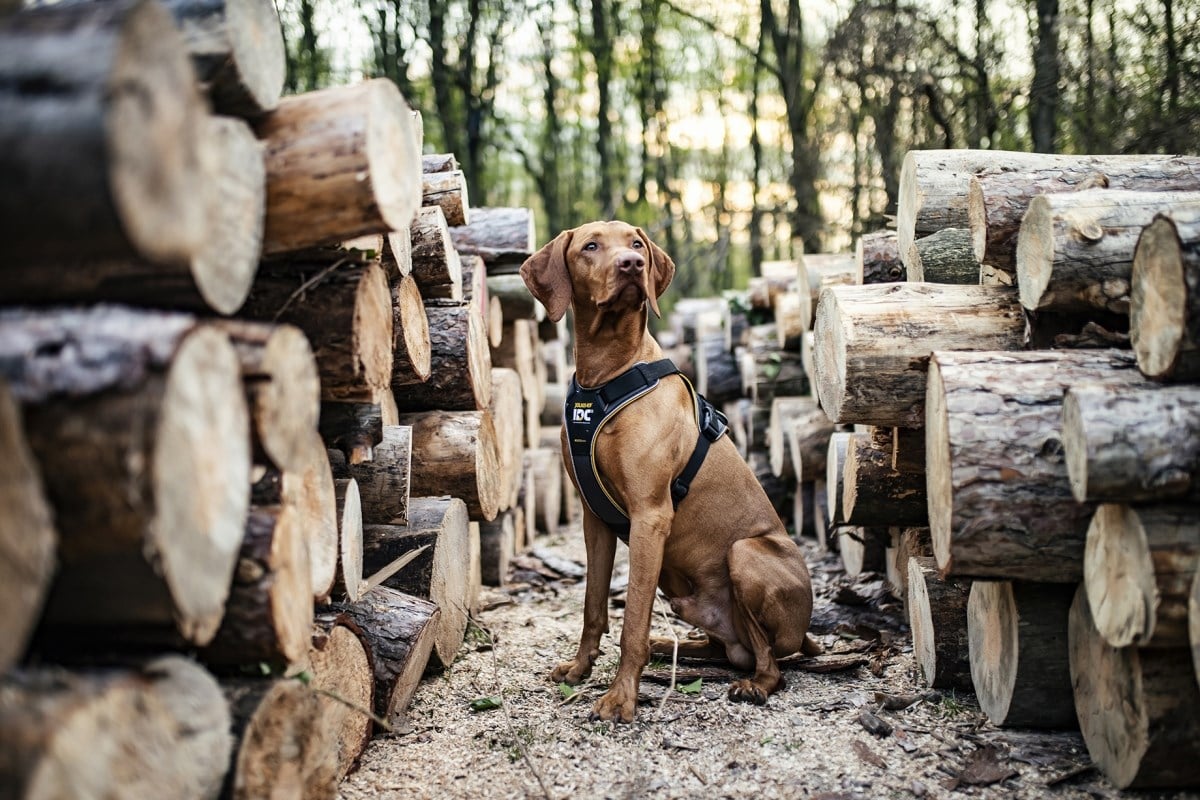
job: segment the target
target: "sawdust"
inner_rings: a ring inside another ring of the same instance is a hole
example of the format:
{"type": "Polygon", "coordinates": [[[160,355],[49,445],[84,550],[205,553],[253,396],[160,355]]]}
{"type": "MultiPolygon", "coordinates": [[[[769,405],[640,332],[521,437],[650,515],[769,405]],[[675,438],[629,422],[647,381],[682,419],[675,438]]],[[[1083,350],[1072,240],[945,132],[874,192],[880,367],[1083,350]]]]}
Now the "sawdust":
{"type": "MultiPolygon", "coordinates": [[[[625,549],[620,548],[609,634],[591,680],[571,695],[547,678],[551,667],[573,654],[582,618],[583,582],[546,568],[537,558],[518,559],[514,585],[485,592],[485,607],[451,670],[425,679],[413,702],[406,727],[396,736],[375,738],[358,768],[342,785],[341,798],[622,798],[626,797],[833,798],[927,797],[1034,798],[1114,797],[1119,795],[1091,766],[1079,734],[1000,730],[988,724],[970,695],[931,693],[920,685],[898,602],[888,597],[876,575],[852,582],[839,572],[836,559],[805,545],[818,598],[813,628],[828,651],[860,666],[824,674],[787,667],[787,687],[762,707],[728,702],[721,668],[681,664],[677,690],[669,690],[670,664],[651,664],[654,680],[643,679],[637,720],[631,726],[589,721],[590,708],[615,673],[621,620],[620,595],[625,549]]],[[[540,544],[542,553],[583,562],[581,535],[577,525],[540,544]]],[[[655,633],[669,636],[666,604],[660,601],[654,619],[655,633]]],[[[675,634],[684,638],[690,631],[676,620],[675,634]]]]}

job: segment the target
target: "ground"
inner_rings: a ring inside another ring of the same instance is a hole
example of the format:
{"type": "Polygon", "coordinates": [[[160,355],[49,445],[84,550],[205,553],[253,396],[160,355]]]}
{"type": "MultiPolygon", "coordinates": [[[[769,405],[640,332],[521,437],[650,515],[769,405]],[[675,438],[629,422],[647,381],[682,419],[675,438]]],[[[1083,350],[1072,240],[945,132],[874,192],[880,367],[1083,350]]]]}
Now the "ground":
{"type": "MultiPolygon", "coordinates": [[[[425,679],[412,704],[407,726],[391,737],[378,736],[340,792],[344,800],[375,798],[740,798],[886,798],[890,797],[1063,798],[1117,797],[1120,793],[1092,768],[1078,733],[1003,730],[990,725],[969,694],[929,692],[919,681],[901,608],[874,574],[850,581],[839,569],[837,558],[805,545],[817,596],[814,630],[830,654],[785,670],[787,686],[762,707],[728,702],[729,673],[712,665],[678,664],[675,690],[670,690],[671,663],[653,663],[643,679],[637,719],[631,726],[589,721],[590,704],[603,692],[617,667],[625,547],[620,547],[611,610],[612,627],[591,680],[574,692],[549,680],[550,668],[573,655],[582,619],[583,581],[571,576],[583,560],[581,534],[576,523],[517,560],[508,587],[485,591],[482,610],[451,670],[425,679]],[[811,673],[815,665],[857,665],[835,671],[811,673]]],[[[655,612],[655,633],[684,637],[690,632],[660,599],[655,612]]]]}

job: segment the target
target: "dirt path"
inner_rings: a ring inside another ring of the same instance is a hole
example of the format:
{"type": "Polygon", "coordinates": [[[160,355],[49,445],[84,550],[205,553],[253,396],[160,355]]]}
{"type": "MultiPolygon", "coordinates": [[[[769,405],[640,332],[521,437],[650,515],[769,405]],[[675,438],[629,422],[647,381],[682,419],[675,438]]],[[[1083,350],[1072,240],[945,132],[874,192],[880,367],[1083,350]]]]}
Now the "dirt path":
{"type": "MultiPolygon", "coordinates": [[[[813,628],[829,652],[863,656],[867,665],[828,674],[786,669],[787,687],[762,708],[727,701],[727,680],[681,681],[691,693],[673,691],[644,677],[637,721],[631,725],[590,722],[589,709],[614,674],[619,651],[620,608],[612,609],[612,629],[591,681],[570,698],[546,676],[553,665],[573,654],[582,614],[583,581],[558,578],[536,558],[520,559],[513,587],[486,592],[480,629],[470,630],[461,657],[445,675],[426,679],[413,702],[407,731],[372,742],[360,769],[343,783],[342,798],[519,798],[728,797],[732,798],[1031,797],[1077,798],[1118,796],[1116,791],[1092,769],[1078,734],[1000,730],[988,724],[971,697],[930,695],[919,685],[899,604],[886,597],[879,580],[848,581],[834,560],[809,552],[818,599],[813,628]],[[878,694],[924,696],[903,710],[884,710],[878,694]],[[471,711],[473,701],[501,697],[498,709],[471,711]],[[865,729],[879,719],[893,733],[876,736],[865,729]]],[[[582,537],[576,526],[544,544],[544,552],[582,562],[582,537]]],[[[661,600],[655,619],[655,632],[669,636],[661,600]]],[[[614,586],[621,582],[625,549],[621,547],[614,586]]],[[[669,677],[670,665],[651,665],[654,673],[669,677]]]]}

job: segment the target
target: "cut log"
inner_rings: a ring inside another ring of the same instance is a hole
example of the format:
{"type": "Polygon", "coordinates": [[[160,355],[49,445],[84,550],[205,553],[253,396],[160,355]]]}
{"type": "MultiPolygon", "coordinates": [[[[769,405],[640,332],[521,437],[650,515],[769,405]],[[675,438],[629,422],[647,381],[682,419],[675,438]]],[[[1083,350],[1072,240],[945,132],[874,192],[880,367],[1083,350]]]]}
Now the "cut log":
{"type": "Polygon", "coordinates": [[[798,290],[790,290],[779,293],[775,298],[773,309],[777,348],[782,351],[796,351],[800,349],[802,337],[808,329],[805,325],[804,299],[798,290]]]}
{"type": "Polygon", "coordinates": [[[568,383],[574,371],[573,356],[569,342],[561,339],[554,339],[548,340],[542,339],[540,348],[542,359],[546,366],[546,375],[547,383],[557,383],[564,384],[568,383]]]}
{"type": "Polygon", "coordinates": [[[835,425],[814,400],[812,400],[807,411],[796,417],[790,427],[784,428],[788,441],[788,449],[793,468],[798,480],[824,480],[827,468],[826,459],[830,437],[835,429],[835,425]]]}
{"type": "Polygon", "coordinates": [[[249,425],[237,357],[226,335],[183,315],[131,311],[114,307],[32,314],[15,310],[0,314],[0,378],[8,380],[16,399],[26,404],[24,424],[29,445],[39,466],[60,537],[58,572],[45,608],[47,624],[123,626],[152,630],[202,646],[218,628],[243,532],[250,479],[249,425]]]}
{"type": "Polygon", "coordinates": [[[463,226],[469,223],[471,215],[466,180],[462,171],[448,170],[450,171],[428,172],[423,173],[422,204],[425,208],[436,207],[442,211],[446,223],[452,226],[463,226]]]}
{"type": "Polygon", "coordinates": [[[428,173],[447,172],[460,170],[461,168],[455,155],[451,153],[443,154],[424,154],[422,157],[422,173],[428,173]]]}
{"type": "Polygon", "coordinates": [[[905,269],[898,246],[898,237],[895,231],[885,230],[864,234],[857,239],[855,247],[856,283],[861,284],[891,283],[905,280],[905,269]]]}
{"type": "Polygon", "coordinates": [[[363,524],[407,525],[412,465],[412,429],[403,425],[394,426],[384,425],[382,442],[375,446],[373,460],[354,465],[337,465],[335,476],[341,478],[353,478],[358,484],[363,524]]]}
{"type": "Polygon", "coordinates": [[[0,685],[0,740],[5,743],[0,760],[0,781],[6,796],[38,800],[54,798],[112,797],[143,799],[216,797],[230,762],[230,712],[216,681],[203,668],[180,656],[166,656],[150,662],[140,669],[77,674],[55,669],[10,674],[0,685]]]}
{"type": "Polygon", "coordinates": [[[694,344],[709,336],[721,333],[723,338],[724,322],[728,314],[728,302],[722,298],[708,297],[710,298],[684,298],[677,302],[670,316],[672,328],[681,344],[694,344]]]}
{"type": "Polygon", "coordinates": [[[497,516],[495,520],[480,524],[480,555],[481,577],[484,584],[490,586],[503,586],[509,571],[510,561],[515,552],[515,514],[511,511],[506,511],[497,516]]]}
{"type": "Polygon", "coordinates": [[[944,574],[1073,583],[1081,579],[1084,543],[1094,504],[1074,501],[1060,442],[1062,393],[1073,384],[1085,382],[1121,382],[1135,368],[1130,354],[1120,351],[1051,351],[1022,353],[935,353],[930,365],[926,412],[926,446],[928,507],[935,554],[944,574]]]}
{"type": "Polygon", "coordinates": [[[827,451],[825,480],[826,486],[826,514],[829,528],[833,529],[846,524],[843,505],[844,489],[844,468],[850,441],[853,434],[848,432],[839,432],[830,434],[827,451]]]}
{"type": "Polygon", "coordinates": [[[1070,610],[1070,666],[1079,726],[1090,757],[1114,785],[1121,789],[1175,788],[1196,786],[1200,781],[1200,690],[1186,649],[1166,649],[1114,648],[1096,631],[1084,588],[1080,586],[1070,610]]]}
{"type": "Polygon", "coordinates": [[[961,691],[974,691],[971,676],[967,627],[967,606],[970,589],[970,581],[939,577],[935,559],[931,557],[910,557],[908,564],[908,608],[914,656],[920,668],[925,685],[934,688],[961,691]]]}
{"type": "Polygon", "coordinates": [[[708,334],[698,341],[695,348],[696,389],[712,403],[720,405],[727,401],[741,396],[741,374],[739,366],[733,355],[725,347],[723,334],[708,334]]]}
{"type": "Polygon", "coordinates": [[[484,322],[477,307],[471,304],[449,303],[443,306],[430,303],[426,308],[429,325],[431,372],[429,379],[421,384],[393,386],[398,411],[421,411],[433,409],[469,411],[487,409],[491,401],[491,355],[484,322]]]}
{"type": "MultiPolygon", "coordinates": [[[[532,321],[525,319],[515,319],[505,323],[505,329],[500,346],[491,349],[491,362],[494,367],[502,367],[515,370],[521,379],[522,393],[525,402],[527,426],[531,425],[533,420],[539,417],[542,404],[540,388],[537,384],[535,363],[536,353],[536,327],[532,321]]],[[[527,444],[533,447],[537,440],[540,421],[531,427],[527,427],[527,444]]]]}
{"type": "Polygon", "coordinates": [[[1016,272],[1015,258],[1020,225],[1032,199],[1038,195],[1078,191],[1094,187],[1098,188],[1158,192],[1200,190],[1200,158],[1179,156],[1139,155],[1070,156],[1025,154],[1020,163],[1009,162],[1007,153],[1003,162],[996,161],[970,179],[968,191],[968,220],[977,261],[1012,274],[1016,272]]]}
{"type": "Polygon", "coordinates": [[[772,472],[779,477],[798,479],[799,475],[796,470],[799,460],[788,456],[788,430],[793,428],[796,423],[801,423],[818,410],[815,400],[809,397],[792,397],[784,396],[774,398],[771,403],[768,430],[768,448],[772,472]]]}
{"type": "Polygon", "coordinates": [[[974,581],[971,586],[967,609],[967,623],[972,680],[981,709],[993,724],[1010,727],[1073,728],[1076,724],[1074,701],[1071,689],[1067,624],[1074,586],[1068,585],[999,581],[974,581]]]}
{"type": "Polygon", "coordinates": [[[319,427],[321,437],[328,448],[342,451],[347,464],[358,464],[372,459],[375,445],[382,441],[382,410],[378,404],[328,401],[321,404],[319,427]]]}
{"type": "Polygon", "coordinates": [[[811,508],[811,517],[814,534],[821,552],[836,552],[837,546],[837,537],[831,533],[832,529],[830,523],[827,503],[828,499],[828,493],[824,478],[822,477],[813,481],[813,502],[811,508]]]}
{"type": "Polygon", "coordinates": [[[776,513],[786,525],[787,521],[785,516],[791,508],[789,493],[792,483],[782,480],[771,472],[769,455],[763,450],[759,449],[749,453],[747,463],[759,484],[762,488],[776,513]]]}
{"type": "Polygon", "coordinates": [[[534,473],[532,466],[524,468],[518,505],[514,507],[517,513],[514,517],[514,548],[516,552],[520,552],[527,548],[536,538],[536,515],[534,473]]]}
{"type": "Polygon", "coordinates": [[[430,377],[432,369],[430,335],[428,318],[416,279],[407,274],[394,283],[391,290],[394,338],[391,384],[392,388],[424,383],[430,377]]]}
{"type": "Polygon", "coordinates": [[[325,612],[317,619],[310,650],[311,673],[309,685],[319,696],[320,713],[318,724],[330,738],[334,754],[332,783],[335,787],[355,766],[370,741],[373,726],[372,715],[374,711],[374,671],[367,640],[353,620],[336,613],[325,612]]]}
{"type": "Polygon", "coordinates": [[[6,609],[0,631],[0,673],[5,672],[20,659],[39,618],[54,572],[57,535],[40,474],[24,434],[20,411],[6,385],[0,380],[0,449],[5,455],[0,461],[0,607],[6,609]]]}
{"type": "Polygon", "coordinates": [[[493,419],[497,443],[499,508],[502,510],[516,505],[523,473],[522,456],[525,440],[525,429],[520,378],[514,370],[503,368],[492,369],[492,400],[489,410],[493,419]]]}
{"type": "Polygon", "coordinates": [[[279,18],[273,3],[266,0],[167,0],[164,4],[172,13],[185,41],[197,77],[216,113],[252,118],[274,109],[278,104],[283,87],[286,68],[284,43],[279,18]]]}
{"type": "Polygon", "coordinates": [[[468,526],[468,613],[471,618],[477,618],[481,611],[480,597],[482,592],[480,527],[481,523],[477,521],[471,521],[468,526]]]}
{"type": "Polygon", "coordinates": [[[1131,340],[1141,371],[1150,378],[1193,381],[1200,377],[1200,223],[1182,224],[1159,216],[1144,230],[1138,242],[1132,268],[1130,302],[1130,326],[1131,340]]]}
{"type": "Polygon", "coordinates": [[[795,289],[800,265],[799,260],[782,260],[780,261],[765,261],[761,263],[761,275],[750,278],[747,285],[747,299],[751,308],[769,310],[773,308],[776,297],[782,292],[795,289]]]}
{"type": "Polygon", "coordinates": [[[449,667],[459,650],[467,624],[468,522],[465,504],[457,498],[422,497],[413,499],[409,526],[364,526],[364,565],[368,572],[374,572],[414,549],[428,547],[423,553],[384,582],[386,587],[431,600],[441,611],[434,639],[433,656],[442,667],[449,667]]]}
{"type": "Polygon", "coordinates": [[[267,186],[267,212],[264,253],[276,253],[343,241],[365,234],[407,230],[418,207],[421,182],[419,141],[412,112],[394,83],[388,79],[377,79],[285,97],[274,111],[257,122],[256,133],[266,144],[267,186]]]}
{"type": "Polygon", "coordinates": [[[425,206],[418,211],[411,225],[411,249],[412,275],[417,282],[423,297],[461,300],[463,296],[462,269],[461,258],[453,246],[446,219],[438,206],[425,206]]]}
{"type": "Polygon", "coordinates": [[[487,276],[488,293],[499,298],[505,320],[522,319],[532,319],[539,322],[545,318],[545,307],[533,298],[519,274],[502,274],[487,276]]]}
{"type": "Polygon", "coordinates": [[[1172,499],[1200,499],[1200,395],[1193,386],[1136,386],[1084,384],[1070,387],[1064,397],[1062,442],[1073,495],[1079,501],[1143,502],[1172,499]]]}
{"type": "Polygon", "coordinates": [[[1188,604],[1189,628],[1189,636],[1197,680],[1200,683],[1200,574],[1198,574],[1193,582],[1188,604]]]}
{"type": "Polygon", "coordinates": [[[850,254],[815,254],[804,256],[797,289],[800,295],[801,326],[804,331],[813,330],[817,316],[820,296],[825,289],[833,286],[852,285],[856,283],[857,271],[854,256],[850,254]]]}
{"type": "Polygon", "coordinates": [[[903,471],[924,471],[926,467],[925,440],[925,433],[923,429],[913,428],[892,428],[892,452],[891,465],[894,470],[903,471]]]}
{"type": "Polygon", "coordinates": [[[906,613],[908,612],[907,605],[909,574],[909,562],[911,558],[932,558],[932,543],[928,527],[893,527],[891,531],[891,546],[888,551],[888,578],[893,588],[893,595],[906,604],[906,613]]]}
{"type": "Polygon", "coordinates": [[[489,274],[516,273],[523,262],[537,249],[532,211],[527,208],[473,207],[470,213],[471,217],[469,225],[451,228],[451,233],[455,248],[462,254],[478,255],[483,258],[489,274]]]}
{"type": "Polygon", "coordinates": [[[911,245],[905,255],[906,279],[911,282],[923,282],[972,285],[980,283],[980,266],[975,258],[969,228],[945,228],[918,239],[911,245]]]}
{"type": "Polygon", "coordinates": [[[1084,582],[1095,626],[1100,635],[1113,647],[1188,647],[1188,601],[1200,557],[1200,522],[1192,505],[1171,505],[1139,507],[1116,504],[1102,504],[1097,508],[1088,531],[1084,562],[1084,582]]]}
{"type": "Polygon", "coordinates": [[[0,174],[4,175],[5,191],[0,196],[0,258],[4,263],[72,259],[85,252],[91,259],[140,257],[156,263],[188,262],[202,245],[207,230],[204,182],[203,106],[181,38],[169,14],[158,3],[134,2],[56,5],[5,15],[0,23],[0,76],[0,174]]]}
{"type": "Polygon", "coordinates": [[[388,387],[393,364],[394,341],[392,299],[384,271],[377,260],[366,260],[359,252],[331,248],[263,261],[250,295],[240,314],[261,321],[290,323],[301,329],[310,341],[316,359],[321,383],[322,399],[376,403],[376,395],[388,387]]]}
{"type": "Polygon", "coordinates": [[[741,381],[742,393],[757,403],[769,403],[779,396],[796,397],[808,395],[811,391],[808,377],[799,352],[777,350],[773,341],[770,349],[753,350],[749,347],[742,350],[737,360],[741,381]]]}
{"type": "Polygon", "coordinates": [[[256,462],[291,471],[303,469],[307,450],[320,416],[320,384],[315,361],[308,340],[300,330],[290,325],[275,325],[227,319],[217,324],[230,338],[238,355],[242,381],[250,413],[253,453],[256,462]]]}
{"type": "Polygon", "coordinates": [[[381,586],[372,589],[358,603],[334,605],[334,609],[348,616],[356,625],[369,646],[374,672],[374,709],[376,714],[395,728],[401,727],[411,700],[418,686],[433,648],[442,613],[436,604],[381,586]]]}
{"type": "Polygon", "coordinates": [[[882,426],[921,427],[924,423],[925,372],[931,350],[1018,350],[1024,345],[1025,317],[1013,290],[989,287],[905,283],[860,287],[834,287],[823,294],[815,330],[814,371],[813,382],[822,407],[833,422],[858,422],[882,426]]]}
{"type": "Polygon", "coordinates": [[[338,560],[333,596],[354,603],[361,597],[363,590],[363,565],[362,560],[363,538],[363,518],[357,481],[350,479],[335,479],[339,539],[338,560]]]}
{"type": "Polygon", "coordinates": [[[295,511],[286,506],[252,508],[247,519],[245,533],[221,625],[213,639],[200,654],[205,663],[215,666],[233,666],[263,663],[281,668],[305,666],[312,632],[313,592],[305,531],[298,526],[295,511]]]}
{"type": "Polygon", "coordinates": [[[1200,194],[1193,192],[1118,191],[1094,188],[1088,191],[1041,195],[1030,200],[1017,237],[1016,270],[1022,305],[1031,311],[1086,312],[1093,309],[1128,315],[1131,270],[1135,247],[1143,229],[1160,213],[1169,212],[1177,219],[1200,223],[1200,194]]]}
{"type": "Polygon", "coordinates": [[[526,465],[533,469],[534,479],[536,517],[535,526],[538,531],[545,534],[557,533],[562,501],[562,464],[560,452],[554,449],[544,448],[533,448],[525,451],[524,457],[526,465]]]}
{"type": "Polygon", "coordinates": [[[865,572],[884,572],[886,568],[885,551],[890,542],[889,529],[877,527],[867,528],[859,526],[843,526],[838,531],[839,545],[838,550],[844,570],[847,576],[854,578],[865,572]]]}
{"type": "Polygon", "coordinates": [[[926,505],[926,482],[924,469],[894,469],[892,465],[892,444],[890,435],[882,445],[869,434],[854,434],[848,443],[843,478],[843,513],[848,524],[863,526],[922,526],[929,523],[926,505]]]}
{"type": "Polygon", "coordinates": [[[303,468],[277,473],[269,470],[267,477],[256,485],[255,503],[283,505],[291,510],[307,544],[313,595],[317,602],[326,602],[332,589],[337,572],[339,553],[338,518],[336,493],[330,460],[319,436],[310,433],[304,452],[303,468]]]}

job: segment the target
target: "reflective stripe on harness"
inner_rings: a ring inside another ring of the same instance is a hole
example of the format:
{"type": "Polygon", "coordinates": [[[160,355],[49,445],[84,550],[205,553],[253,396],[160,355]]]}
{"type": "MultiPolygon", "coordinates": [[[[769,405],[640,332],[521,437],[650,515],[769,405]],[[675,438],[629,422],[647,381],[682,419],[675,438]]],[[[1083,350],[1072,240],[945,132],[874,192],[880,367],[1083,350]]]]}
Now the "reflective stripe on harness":
{"type": "Polygon", "coordinates": [[[564,418],[571,458],[571,466],[585,503],[592,512],[609,526],[619,538],[628,543],[630,527],[629,516],[603,485],[595,459],[595,442],[602,426],[625,406],[653,390],[662,378],[674,374],[680,374],[693,397],[699,433],[696,447],[682,472],[672,481],[671,490],[673,503],[676,508],[686,495],[707,454],[710,444],[720,438],[729,428],[725,416],[697,392],[668,358],[651,363],[640,362],[606,384],[593,388],[584,388],[572,377],[564,406],[564,418]]]}

